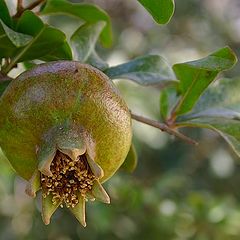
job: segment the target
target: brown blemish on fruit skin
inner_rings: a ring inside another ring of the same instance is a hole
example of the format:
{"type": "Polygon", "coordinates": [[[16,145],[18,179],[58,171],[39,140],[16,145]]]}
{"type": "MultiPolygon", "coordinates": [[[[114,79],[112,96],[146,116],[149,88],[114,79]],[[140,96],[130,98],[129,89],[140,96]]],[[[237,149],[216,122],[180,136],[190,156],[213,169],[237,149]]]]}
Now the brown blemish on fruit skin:
{"type": "Polygon", "coordinates": [[[0,100],[0,145],[11,163],[20,176],[26,179],[31,177],[38,164],[35,150],[37,146],[41,146],[42,139],[45,133],[54,126],[63,124],[69,122],[80,126],[85,129],[87,138],[87,151],[91,152],[95,162],[101,166],[104,172],[104,176],[100,181],[104,181],[111,177],[124,161],[130,147],[132,134],[131,125],[131,118],[126,104],[120,96],[112,82],[100,71],[90,66],[73,61],[60,61],[39,65],[31,70],[24,73],[11,83],[3,95],[0,100]],[[45,98],[38,102],[28,101],[26,93],[30,88],[34,88],[35,85],[44,90],[45,98]],[[17,108],[21,110],[16,112],[17,103],[21,105],[17,108]]]}

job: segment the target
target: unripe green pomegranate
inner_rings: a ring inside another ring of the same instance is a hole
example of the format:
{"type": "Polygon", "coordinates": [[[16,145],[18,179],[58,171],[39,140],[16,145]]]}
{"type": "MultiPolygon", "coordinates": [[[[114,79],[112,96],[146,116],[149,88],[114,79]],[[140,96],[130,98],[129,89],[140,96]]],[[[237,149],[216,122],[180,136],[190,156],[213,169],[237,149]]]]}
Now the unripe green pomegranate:
{"type": "Polygon", "coordinates": [[[85,201],[96,199],[106,203],[111,201],[101,184],[112,176],[124,161],[130,148],[132,135],[130,114],[128,108],[109,78],[98,70],[88,65],[81,64],[75,61],[59,61],[39,65],[30,70],[23,73],[10,84],[0,100],[0,146],[13,167],[19,175],[28,181],[26,191],[29,195],[34,197],[39,189],[42,189],[42,215],[44,223],[48,224],[52,215],[59,206],[65,206],[70,209],[83,226],[85,226],[85,201]]]}

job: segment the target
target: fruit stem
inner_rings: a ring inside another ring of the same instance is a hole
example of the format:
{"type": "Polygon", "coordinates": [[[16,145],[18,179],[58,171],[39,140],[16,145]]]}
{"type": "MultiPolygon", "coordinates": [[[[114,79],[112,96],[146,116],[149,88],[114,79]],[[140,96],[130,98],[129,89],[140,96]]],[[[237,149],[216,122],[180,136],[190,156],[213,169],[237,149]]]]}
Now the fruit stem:
{"type": "Polygon", "coordinates": [[[142,116],[137,115],[131,112],[131,118],[135,120],[151,126],[160,129],[162,131],[167,132],[169,134],[181,139],[182,140],[188,143],[193,145],[197,145],[199,143],[194,140],[188,137],[174,129],[171,128],[165,124],[142,116]]]}

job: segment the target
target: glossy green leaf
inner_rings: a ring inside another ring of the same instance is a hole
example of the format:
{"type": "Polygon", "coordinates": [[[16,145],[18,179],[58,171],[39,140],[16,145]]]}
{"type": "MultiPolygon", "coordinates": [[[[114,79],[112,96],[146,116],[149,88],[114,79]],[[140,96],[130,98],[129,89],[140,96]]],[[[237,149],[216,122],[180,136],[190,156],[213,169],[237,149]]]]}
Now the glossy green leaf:
{"type": "Polygon", "coordinates": [[[90,56],[95,50],[95,46],[99,37],[99,36],[103,29],[106,24],[106,23],[102,21],[92,24],[85,24],[78,28],[72,36],[71,39],[71,45],[74,51],[74,59],[79,61],[82,62],[86,62],[87,60],[90,56]]]}
{"type": "Polygon", "coordinates": [[[4,30],[1,24],[0,25],[0,59],[6,57],[11,57],[13,56],[16,49],[16,47],[10,40],[4,30]]]}
{"type": "Polygon", "coordinates": [[[8,8],[5,1],[4,0],[0,0],[0,18],[4,23],[10,27],[12,27],[12,19],[9,13],[8,8]]]}
{"type": "Polygon", "coordinates": [[[18,49],[15,56],[13,60],[15,63],[27,60],[36,59],[38,59],[45,55],[46,55],[62,45],[65,40],[65,35],[60,31],[51,27],[44,25],[44,26],[28,45],[22,48],[18,49]]]}
{"type": "Polygon", "coordinates": [[[202,94],[210,84],[215,78],[219,72],[226,70],[234,66],[237,60],[235,55],[229,47],[225,47],[221,49],[202,59],[194,61],[184,63],[176,64],[172,67],[177,77],[180,81],[179,88],[182,96],[175,110],[176,115],[181,115],[186,113],[190,111],[194,106],[202,94]]]}
{"type": "Polygon", "coordinates": [[[56,29],[44,24],[40,18],[30,11],[25,11],[18,21],[17,26],[17,30],[25,33],[30,35],[34,37],[33,42],[35,44],[30,43],[31,47],[35,52],[31,52],[28,50],[29,53],[33,55],[23,60],[29,60],[39,58],[42,60],[47,61],[57,60],[64,59],[72,59],[72,54],[71,49],[69,45],[66,40],[65,34],[60,31],[61,30],[56,29]]]}
{"type": "Polygon", "coordinates": [[[133,144],[132,144],[129,151],[127,156],[124,162],[121,167],[121,169],[126,170],[124,171],[130,172],[130,173],[134,171],[137,165],[137,153],[135,148],[133,144]]]}
{"type": "Polygon", "coordinates": [[[44,24],[41,19],[32,12],[28,10],[26,11],[24,11],[24,12],[18,20],[16,24],[16,31],[22,32],[29,35],[34,36],[36,36],[39,32],[44,26],[44,24]]]}
{"type": "Polygon", "coordinates": [[[4,80],[6,81],[1,81],[0,84],[0,98],[1,96],[9,84],[10,84],[11,80],[4,80]]]}
{"type": "Polygon", "coordinates": [[[156,22],[160,24],[164,24],[168,23],[172,16],[174,12],[175,7],[174,0],[138,0],[152,16],[156,22]]]}
{"type": "Polygon", "coordinates": [[[49,26],[43,23],[40,18],[30,11],[25,11],[19,20],[16,26],[17,30],[21,31],[26,34],[32,35],[32,40],[26,45],[22,47],[18,48],[14,51],[14,56],[11,62],[5,70],[6,73],[9,72],[14,65],[19,62],[35,59],[42,59],[43,57],[56,60],[63,59],[71,59],[71,52],[69,46],[66,47],[66,37],[64,33],[57,29],[49,26]]]}
{"type": "Polygon", "coordinates": [[[32,36],[18,32],[15,31],[8,27],[4,22],[0,20],[0,24],[1,24],[3,29],[7,36],[13,44],[17,47],[21,47],[26,45],[32,40],[32,36]]]}
{"type": "Polygon", "coordinates": [[[176,78],[172,70],[166,62],[161,56],[155,55],[147,55],[135,59],[123,64],[117,66],[111,67],[105,70],[105,74],[107,75],[112,79],[128,79],[142,85],[155,85],[157,84],[162,85],[177,84],[176,78]]]}
{"type": "Polygon", "coordinates": [[[203,95],[192,111],[191,113],[178,117],[177,121],[177,125],[182,126],[191,126],[195,127],[208,128],[213,130],[217,132],[227,141],[237,154],[240,157],[240,93],[240,78],[236,79],[223,79],[215,86],[208,89],[203,95]]]}
{"type": "Polygon", "coordinates": [[[103,30],[101,34],[101,39],[103,44],[107,46],[111,45],[112,39],[111,28],[111,24],[110,19],[106,12],[94,5],[83,3],[72,3],[68,1],[64,0],[48,0],[45,6],[41,12],[41,14],[59,14],[61,13],[74,16],[79,18],[83,20],[88,23],[95,23],[101,21],[102,21],[106,22],[106,25],[103,30]]]}

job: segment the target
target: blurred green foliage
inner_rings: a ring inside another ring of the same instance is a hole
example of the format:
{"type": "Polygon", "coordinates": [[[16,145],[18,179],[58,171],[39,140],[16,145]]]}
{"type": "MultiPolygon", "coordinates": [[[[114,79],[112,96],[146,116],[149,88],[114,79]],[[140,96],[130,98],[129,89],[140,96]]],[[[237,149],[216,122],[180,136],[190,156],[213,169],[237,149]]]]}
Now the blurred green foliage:
{"type": "MultiPolygon", "coordinates": [[[[120,171],[105,185],[111,197],[111,205],[108,206],[97,202],[87,204],[87,228],[83,228],[68,211],[60,210],[55,214],[49,227],[44,225],[40,217],[40,201],[34,201],[24,194],[25,183],[14,174],[3,155],[0,155],[0,239],[8,240],[19,239],[27,240],[38,239],[60,240],[91,239],[95,240],[112,239],[143,240],[147,239],[174,240],[238,240],[240,236],[240,195],[237,182],[240,182],[239,161],[222,140],[208,130],[186,130],[186,133],[199,140],[199,147],[193,147],[173,139],[156,130],[138,123],[134,123],[134,141],[139,157],[139,163],[134,173],[130,174],[120,171]]],[[[97,48],[112,65],[118,64],[142,54],[161,54],[172,62],[180,62],[203,57],[211,51],[224,45],[230,45],[239,55],[240,33],[239,23],[240,19],[239,15],[240,7],[238,0],[227,0],[223,1],[213,0],[177,0],[175,16],[167,26],[158,26],[153,23],[151,18],[147,13],[142,11],[142,7],[133,1],[125,1],[119,0],[111,1],[96,0],[88,2],[94,2],[100,5],[111,15],[115,39],[113,49],[105,50],[98,44],[97,48]]],[[[144,88],[133,83],[122,81],[117,84],[122,94],[132,109],[150,116],[156,119],[160,118],[158,103],[160,88],[144,88]]],[[[66,32],[73,32],[76,21],[59,15],[57,18],[49,17],[49,22],[54,26],[62,28],[66,32]],[[69,30],[69,24],[74,28],[69,30]]],[[[239,65],[227,73],[228,77],[238,76],[240,71],[239,65]]]]}

